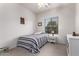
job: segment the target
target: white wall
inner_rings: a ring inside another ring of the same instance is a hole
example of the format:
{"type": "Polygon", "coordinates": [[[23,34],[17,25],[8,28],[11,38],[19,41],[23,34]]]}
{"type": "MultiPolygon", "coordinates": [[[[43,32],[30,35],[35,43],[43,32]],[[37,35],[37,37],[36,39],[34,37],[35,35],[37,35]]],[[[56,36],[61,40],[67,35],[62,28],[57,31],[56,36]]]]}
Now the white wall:
{"type": "MultiPolygon", "coordinates": [[[[41,13],[37,15],[37,19],[38,19],[37,23],[41,21],[44,22],[44,18],[48,17],[49,16],[59,16],[59,36],[58,43],[65,43],[66,35],[66,34],[70,33],[69,34],[73,32],[74,31],[75,31],[74,27],[75,29],[75,22],[74,24],[75,20],[75,4],[70,4],[68,5],[62,6],[55,8],[52,9],[52,10],[41,13]]],[[[40,27],[37,27],[37,31],[44,31],[44,26],[40,27]]],[[[44,25],[44,24],[43,23],[43,25],[44,25]]]]}
{"type": "Polygon", "coordinates": [[[78,34],[79,32],[79,3],[77,3],[76,6],[76,17],[75,26],[75,30],[78,34]]]}
{"type": "Polygon", "coordinates": [[[14,43],[16,43],[16,39],[18,36],[25,35],[29,35],[33,33],[35,29],[35,14],[27,9],[19,5],[15,4],[11,4],[3,3],[5,4],[0,4],[0,47],[8,46],[13,47],[17,44],[14,43]],[[24,25],[20,24],[20,18],[22,15],[25,19],[25,24],[24,25]]]}

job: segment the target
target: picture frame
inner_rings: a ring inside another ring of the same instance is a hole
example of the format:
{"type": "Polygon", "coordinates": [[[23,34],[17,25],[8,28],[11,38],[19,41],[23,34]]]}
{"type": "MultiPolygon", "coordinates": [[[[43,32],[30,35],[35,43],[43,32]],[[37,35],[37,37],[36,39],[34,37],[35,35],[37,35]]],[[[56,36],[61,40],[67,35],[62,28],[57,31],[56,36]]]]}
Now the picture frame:
{"type": "Polygon", "coordinates": [[[20,17],[20,24],[25,24],[25,19],[22,17],[20,17]]]}
{"type": "Polygon", "coordinates": [[[38,26],[42,26],[42,22],[38,22],[38,26]]]}

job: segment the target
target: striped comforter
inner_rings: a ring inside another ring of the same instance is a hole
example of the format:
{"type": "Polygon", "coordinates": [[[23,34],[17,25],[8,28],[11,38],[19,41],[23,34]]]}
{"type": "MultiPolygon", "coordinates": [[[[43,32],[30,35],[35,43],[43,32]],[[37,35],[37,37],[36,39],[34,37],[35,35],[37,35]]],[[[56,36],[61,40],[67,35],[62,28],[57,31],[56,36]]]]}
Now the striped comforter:
{"type": "Polygon", "coordinates": [[[21,47],[29,50],[30,52],[35,53],[37,53],[41,51],[39,50],[48,40],[48,34],[35,34],[33,35],[27,35],[19,37],[17,44],[17,47],[21,47]]]}

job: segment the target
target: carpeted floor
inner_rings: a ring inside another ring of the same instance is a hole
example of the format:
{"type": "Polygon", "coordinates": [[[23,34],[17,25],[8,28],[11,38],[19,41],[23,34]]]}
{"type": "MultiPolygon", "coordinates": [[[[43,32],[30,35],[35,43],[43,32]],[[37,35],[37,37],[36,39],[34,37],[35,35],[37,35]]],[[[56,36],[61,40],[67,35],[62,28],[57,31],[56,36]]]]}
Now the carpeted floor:
{"type": "Polygon", "coordinates": [[[1,53],[0,55],[3,56],[67,56],[66,46],[62,44],[58,44],[48,43],[47,44],[43,46],[40,50],[40,53],[34,54],[30,53],[26,50],[22,48],[15,48],[11,49],[8,53],[1,53]]]}

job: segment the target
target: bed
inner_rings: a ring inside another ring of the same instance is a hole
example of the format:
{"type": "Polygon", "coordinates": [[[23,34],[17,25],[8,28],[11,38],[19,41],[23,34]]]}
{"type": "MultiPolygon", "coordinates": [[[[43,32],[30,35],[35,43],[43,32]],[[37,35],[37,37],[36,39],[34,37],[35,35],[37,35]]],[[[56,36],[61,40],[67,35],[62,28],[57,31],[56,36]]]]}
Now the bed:
{"type": "Polygon", "coordinates": [[[26,49],[32,53],[36,53],[40,52],[40,48],[48,42],[48,34],[35,34],[31,35],[25,35],[18,38],[17,47],[21,47],[26,49]]]}

